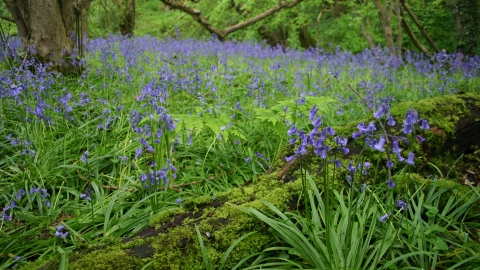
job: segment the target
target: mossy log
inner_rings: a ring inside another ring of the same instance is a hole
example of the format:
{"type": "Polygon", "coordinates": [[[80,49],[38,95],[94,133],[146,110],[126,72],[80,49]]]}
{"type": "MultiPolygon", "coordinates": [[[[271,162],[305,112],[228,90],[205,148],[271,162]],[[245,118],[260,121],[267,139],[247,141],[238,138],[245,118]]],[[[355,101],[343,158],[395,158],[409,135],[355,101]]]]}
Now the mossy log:
{"type": "MultiPolygon", "coordinates": [[[[257,232],[246,238],[236,246],[226,261],[224,269],[230,269],[243,258],[252,253],[260,252],[275,241],[265,224],[239,210],[238,206],[266,209],[260,199],[268,201],[283,211],[290,211],[296,209],[297,200],[301,190],[301,181],[296,181],[300,162],[294,161],[287,164],[284,157],[293,153],[293,146],[287,146],[269,172],[253,183],[218,194],[214,197],[201,197],[185,202],[179,208],[161,213],[151,220],[150,226],[133,237],[112,240],[103,244],[85,248],[79,248],[69,255],[70,269],[140,269],[149,263],[148,269],[204,269],[203,259],[195,227],[197,225],[201,233],[210,265],[215,269],[219,265],[223,255],[236,239],[252,231],[257,232]]],[[[480,93],[445,96],[400,104],[390,111],[399,123],[409,108],[417,110],[420,118],[429,119],[430,130],[422,131],[426,141],[416,148],[417,160],[415,165],[417,176],[425,181],[428,174],[436,173],[439,178],[444,177],[450,171],[449,177],[463,183],[466,179],[477,186],[480,170],[480,93]]],[[[38,261],[27,266],[28,269],[58,269],[59,258],[48,261],[38,261]]],[[[336,128],[338,134],[351,135],[356,129],[357,123],[336,128]]],[[[318,159],[312,156],[306,165],[314,176],[318,171],[318,159]]],[[[354,158],[361,148],[356,142],[349,138],[350,153],[348,158],[354,158]]],[[[401,133],[401,122],[396,126],[387,131],[393,135],[401,133]]],[[[384,161],[383,156],[368,152],[368,156],[384,161]]],[[[374,121],[373,117],[364,122],[374,121]]],[[[454,181],[449,181],[450,185],[455,185],[454,181]]]]}

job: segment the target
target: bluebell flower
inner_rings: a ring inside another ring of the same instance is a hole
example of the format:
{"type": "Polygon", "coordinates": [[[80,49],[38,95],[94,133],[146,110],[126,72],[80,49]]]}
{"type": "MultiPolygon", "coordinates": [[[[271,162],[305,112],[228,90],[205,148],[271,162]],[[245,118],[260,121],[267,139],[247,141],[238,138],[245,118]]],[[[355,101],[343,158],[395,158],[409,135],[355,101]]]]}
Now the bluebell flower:
{"type": "Polygon", "coordinates": [[[394,166],[394,162],[390,160],[388,160],[386,164],[386,167],[389,168],[393,168],[394,166]]]}
{"type": "Polygon", "coordinates": [[[408,155],[408,157],[406,161],[405,162],[410,165],[414,165],[414,153],[412,152],[411,151],[408,155]]]}
{"type": "Polygon", "coordinates": [[[294,123],[287,132],[288,136],[292,136],[298,133],[298,131],[294,123]]]}
{"type": "Polygon", "coordinates": [[[318,109],[317,108],[315,103],[311,109],[309,113],[309,117],[310,121],[313,121],[315,118],[317,114],[318,109]]]}
{"type": "Polygon", "coordinates": [[[351,172],[349,173],[354,174],[356,172],[356,168],[352,163],[351,161],[348,166],[347,165],[347,169],[351,172]]]}
{"type": "Polygon", "coordinates": [[[427,120],[425,119],[421,121],[423,122],[422,123],[420,129],[425,130],[429,130],[430,128],[430,127],[427,120]]]}
{"type": "Polygon", "coordinates": [[[396,203],[396,207],[399,208],[404,211],[408,209],[408,207],[406,203],[404,202],[406,201],[401,200],[397,200],[396,203]]]}
{"type": "Polygon", "coordinates": [[[89,156],[89,152],[87,149],[82,156],[81,155],[80,159],[83,163],[87,163],[87,157],[89,156]]]}
{"type": "Polygon", "coordinates": [[[56,227],[56,229],[55,236],[59,237],[63,239],[69,234],[68,232],[64,232],[64,231],[66,227],[64,225],[60,225],[56,227]]]}
{"type": "Polygon", "coordinates": [[[182,198],[177,198],[176,201],[177,204],[182,204],[183,200],[182,202],[182,198]]]}
{"type": "Polygon", "coordinates": [[[384,150],[385,139],[382,135],[378,143],[375,144],[373,148],[376,150],[383,152],[384,150]]]}
{"type": "Polygon", "coordinates": [[[417,135],[416,137],[420,143],[423,143],[425,140],[425,138],[420,135],[417,135]]]}
{"type": "Polygon", "coordinates": [[[399,162],[403,162],[405,159],[406,158],[402,157],[400,153],[395,153],[399,162]]]}
{"type": "Polygon", "coordinates": [[[336,135],[335,134],[335,133],[334,129],[330,126],[329,125],[326,129],[326,134],[330,136],[336,135]]]}
{"type": "Polygon", "coordinates": [[[360,188],[360,192],[363,192],[366,188],[367,187],[366,183],[363,183],[360,188]]]}
{"type": "Polygon", "coordinates": [[[246,158],[245,159],[246,164],[247,163],[251,161],[251,159],[252,158],[248,157],[246,158]]]}
{"type": "Polygon", "coordinates": [[[401,148],[399,148],[398,144],[398,140],[394,140],[393,143],[393,147],[392,152],[395,153],[399,153],[401,152],[401,148]]]}
{"type": "Polygon", "coordinates": [[[286,156],[285,159],[287,163],[291,162],[295,157],[294,155],[290,156],[286,156]]]}
{"type": "Polygon", "coordinates": [[[295,153],[296,153],[297,157],[298,156],[306,155],[307,154],[307,150],[305,145],[303,144],[304,143],[300,144],[295,153]]]}
{"type": "Polygon", "coordinates": [[[391,214],[390,212],[390,214],[386,214],[380,217],[379,220],[384,223],[385,221],[386,223],[386,221],[391,214]]]}
{"type": "Polygon", "coordinates": [[[391,126],[395,126],[396,124],[396,123],[393,117],[391,116],[390,115],[387,119],[387,124],[391,126]]]}
{"type": "Polygon", "coordinates": [[[387,184],[390,189],[394,188],[396,185],[392,179],[390,179],[386,181],[387,184]]]}
{"type": "Polygon", "coordinates": [[[341,168],[342,167],[342,163],[337,159],[335,159],[334,162],[336,168],[341,168]]]}
{"type": "Polygon", "coordinates": [[[135,150],[136,155],[135,153],[135,159],[138,159],[141,155],[143,151],[143,148],[141,147],[135,150]]]}
{"type": "Polygon", "coordinates": [[[47,198],[48,196],[47,190],[42,188],[41,190],[42,198],[47,198]]]}

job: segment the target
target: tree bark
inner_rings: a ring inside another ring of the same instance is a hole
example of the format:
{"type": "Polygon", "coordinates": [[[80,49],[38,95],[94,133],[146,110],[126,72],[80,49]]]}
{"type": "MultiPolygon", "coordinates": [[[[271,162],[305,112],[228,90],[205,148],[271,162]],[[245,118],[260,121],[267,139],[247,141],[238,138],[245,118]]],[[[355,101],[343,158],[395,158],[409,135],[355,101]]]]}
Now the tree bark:
{"type": "Polygon", "coordinates": [[[379,12],[379,16],[382,26],[382,28],[387,48],[393,53],[395,53],[394,48],[393,32],[392,30],[391,23],[392,11],[393,13],[394,0],[391,0],[389,12],[387,14],[387,11],[378,0],[373,0],[373,2],[377,8],[379,12]]]}
{"type": "Polygon", "coordinates": [[[291,8],[303,1],[304,0],[295,0],[291,2],[283,1],[277,5],[254,17],[245,21],[231,26],[224,29],[219,29],[213,26],[206,18],[201,15],[202,11],[194,9],[174,0],[161,0],[164,4],[175,9],[181,10],[189,15],[203,27],[211,33],[216,35],[220,40],[224,40],[231,33],[237,31],[253,24],[259,21],[264,19],[282,9],[291,8]]]}
{"type": "Polygon", "coordinates": [[[22,0],[18,1],[12,0],[3,0],[12,15],[25,48],[34,48],[37,59],[44,63],[51,63],[52,67],[62,72],[70,72],[72,68],[68,60],[74,48],[74,43],[72,37],[77,19],[80,15],[80,11],[84,5],[88,5],[92,0],[73,1],[75,0],[22,0]]]}

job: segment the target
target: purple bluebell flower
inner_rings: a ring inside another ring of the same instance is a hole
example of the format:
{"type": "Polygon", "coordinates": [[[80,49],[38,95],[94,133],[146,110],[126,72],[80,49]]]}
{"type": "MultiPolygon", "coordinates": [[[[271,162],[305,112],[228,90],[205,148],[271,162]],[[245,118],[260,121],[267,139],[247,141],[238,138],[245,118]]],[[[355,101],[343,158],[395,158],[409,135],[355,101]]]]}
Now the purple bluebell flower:
{"type": "Polygon", "coordinates": [[[320,117],[316,118],[313,122],[312,120],[312,125],[314,126],[314,130],[315,129],[319,130],[318,129],[322,124],[322,117],[320,117]]]}
{"type": "Polygon", "coordinates": [[[381,107],[379,109],[375,114],[374,112],[374,116],[376,119],[380,119],[383,115],[389,115],[389,108],[390,106],[386,103],[382,103],[381,107]]]}
{"type": "Polygon", "coordinates": [[[394,166],[394,162],[392,160],[388,160],[386,164],[386,167],[389,168],[393,168],[394,166]]]}
{"type": "Polygon", "coordinates": [[[360,188],[360,192],[363,192],[366,188],[367,187],[366,183],[362,183],[361,187],[360,188]]]}
{"type": "Polygon", "coordinates": [[[423,119],[422,122],[420,129],[425,130],[429,130],[430,128],[430,127],[427,120],[425,119],[423,119]]]}
{"type": "Polygon", "coordinates": [[[217,136],[218,140],[222,140],[223,138],[222,134],[221,133],[220,131],[217,136]]]}
{"type": "Polygon", "coordinates": [[[55,236],[59,237],[63,239],[70,233],[67,232],[65,232],[63,231],[67,228],[63,225],[60,225],[56,227],[56,229],[55,236]]]}
{"type": "Polygon", "coordinates": [[[87,163],[87,157],[89,156],[89,152],[87,149],[82,156],[81,155],[80,159],[83,163],[87,163]]]}
{"type": "Polygon", "coordinates": [[[412,152],[411,151],[408,155],[408,157],[406,161],[405,162],[410,165],[414,165],[414,153],[412,152]]]}
{"type": "Polygon", "coordinates": [[[295,157],[294,155],[290,156],[286,156],[285,159],[287,163],[291,162],[295,157]]]}
{"type": "Polygon", "coordinates": [[[385,221],[386,223],[386,221],[391,214],[391,213],[387,214],[386,214],[380,217],[379,220],[384,223],[385,221]]]}
{"type": "Polygon", "coordinates": [[[46,200],[45,203],[47,208],[50,208],[51,206],[51,204],[49,200],[46,200]]]}
{"type": "Polygon", "coordinates": [[[295,153],[298,156],[306,155],[307,154],[307,150],[305,145],[303,144],[304,143],[300,144],[295,153]]]}
{"type": "Polygon", "coordinates": [[[335,159],[334,162],[336,168],[341,168],[342,167],[342,163],[337,159],[335,159]]]}
{"type": "Polygon", "coordinates": [[[135,159],[138,159],[141,155],[143,151],[143,148],[141,147],[135,150],[136,155],[135,153],[135,159]]]}
{"type": "Polygon", "coordinates": [[[43,188],[41,190],[42,198],[47,198],[48,196],[47,190],[43,188]]]}
{"type": "Polygon", "coordinates": [[[403,156],[402,157],[400,153],[395,153],[399,162],[403,162],[405,159],[403,156]]]}
{"type": "Polygon", "coordinates": [[[347,169],[351,172],[349,173],[354,174],[356,171],[356,167],[351,163],[353,162],[350,162],[347,167],[347,169]]]}
{"type": "Polygon", "coordinates": [[[389,116],[387,119],[387,124],[391,126],[395,126],[396,124],[396,122],[392,116],[389,116]]]}
{"type": "Polygon", "coordinates": [[[296,127],[294,123],[287,132],[288,136],[292,136],[298,133],[298,129],[296,127]]]}
{"type": "Polygon", "coordinates": [[[396,203],[396,207],[399,208],[404,211],[408,209],[408,207],[405,201],[401,200],[397,200],[396,203]]]}
{"type": "Polygon", "coordinates": [[[373,148],[376,150],[383,152],[385,150],[384,148],[385,140],[384,136],[381,136],[381,137],[378,143],[375,144],[373,148]]]}
{"type": "Polygon", "coordinates": [[[239,144],[239,140],[234,140],[234,144],[237,145],[239,144]]]}
{"type": "Polygon", "coordinates": [[[401,148],[399,148],[398,144],[398,140],[394,140],[393,143],[393,147],[392,152],[395,153],[399,153],[401,152],[401,148]]]}
{"type": "Polygon", "coordinates": [[[417,135],[416,137],[420,143],[423,143],[425,140],[425,138],[420,135],[417,135]]]}
{"type": "Polygon", "coordinates": [[[330,126],[329,125],[326,129],[326,134],[330,136],[336,135],[335,134],[335,130],[330,126]]]}
{"type": "Polygon", "coordinates": [[[246,164],[247,163],[251,161],[251,159],[252,158],[248,157],[246,158],[245,159],[246,164]]]}
{"type": "Polygon", "coordinates": [[[336,143],[342,146],[343,147],[345,147],[347,145],[348,141],[348,139],[344,136],[343,135],[340,137],[336,136],[334,140],[335,142],[336,143]]]}
{"type": "Polygon", "coordinates": [[[371,121],[367,127],[369,132],[373,132],[372,133],[377,130],[374,123],[372,122],[371,121]]]}
{"type": "Polygon", "coordinates": [[[176,201],[177,204],[182,204],[183,201],[182,198],[177,198],[176,201]]]}
{"type": "Polygon", "coordinates": [[[387,184],[390,189],[394,188],[396,185],[392,179],[390,179],[386,181],[387,184]]]}
{"type": "Polygon", "coordinates": [[[318,110],[316,106],[316,103],[311,109],[309,113],[309,117],[310,121],[313,121],[315,118],[317,114],[318,110]]]}

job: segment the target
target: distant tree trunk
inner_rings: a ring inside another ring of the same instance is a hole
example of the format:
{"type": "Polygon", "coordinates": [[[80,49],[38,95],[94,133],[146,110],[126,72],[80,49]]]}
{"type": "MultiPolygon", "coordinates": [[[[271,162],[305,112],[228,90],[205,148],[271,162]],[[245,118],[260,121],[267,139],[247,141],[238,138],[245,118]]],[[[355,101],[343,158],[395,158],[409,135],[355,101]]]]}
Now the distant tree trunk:
{"type": "Polygon", "coordinates": [[[120,25],[120,31],[122,35],[127,35],[132,36],[134,35],[135,19],[135,0],[124,0],[123,3],[123,10],[122,21],[120,25]]]}
{"type": "Polygon", "coordinates": [[[303,26],[298,29],[299,35],[299,40],[302,48],[306,48],[315,47],[316,45],[316,41],[311,35],[309,31],[307,26],[303,26]]]}
{"type": "Polygon", "coordinates": [[[397,15],[398,22],[397,44],[397,55],[402,55],[402,25],[403,17],[401,16],[399,16],[401,7],[400,8],[400,3],[396,3],[395,8],[395,12],[397,15]]]}
{"type": "Polygon", "coordinates": [[[381,22],[383,32],[387,48],[393,53],[395,53],[394,48],[393,31],[392,29],[391,22],[393,10],[395,0],[391,0],[389,10],[386,10],[386,7],[385,7],[378,1],[380,0],[373,0],[373,2],[377,8],[379,13],[379,17],[381,22]]]}
{"type": "Polygon", "coordinates": [[[74,46],[74,42],[71,38],[75,27],[76,22],[79,17],[84,6],[88,6],[92,0],[75,1],[73,0],[37,0],[33,1],[23,0],[4,0],[5,4],[12,15],[25,48],[34,47],[37,59],[44,63],[50,62],[54,68],[62,72],[71,72],[74,67],[67,61],[73,51],[74,46]]]}

